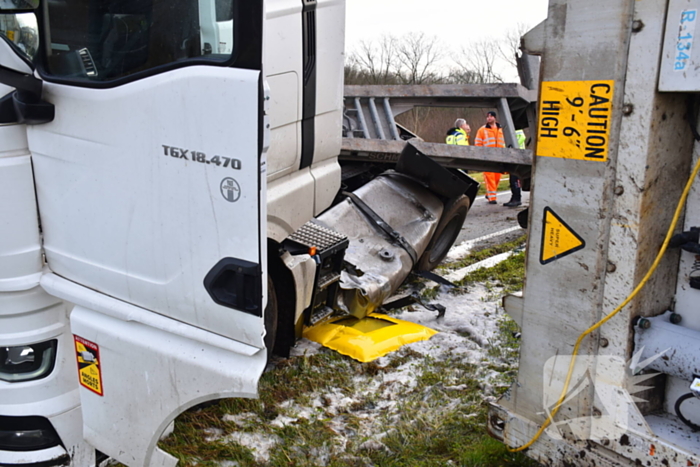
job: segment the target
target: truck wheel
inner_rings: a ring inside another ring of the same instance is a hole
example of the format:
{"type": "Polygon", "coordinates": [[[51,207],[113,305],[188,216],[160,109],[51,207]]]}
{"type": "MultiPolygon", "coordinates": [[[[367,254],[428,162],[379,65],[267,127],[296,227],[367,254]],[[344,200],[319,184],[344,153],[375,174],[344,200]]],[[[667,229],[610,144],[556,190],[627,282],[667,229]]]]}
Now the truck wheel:
{"type": "Polygon", "coordinates": [[[437,267],[446,256],[461,230],[470,207],[470,199],[463,195],[455,199],[449,201],[444,209],[443,214],[433,235],[425,251],[419,259],[415,269],[421,271],[430,271],[437,267]]]}
{"type": "Polygon", "coordinates": [[[270,359],[271,359],[276,339],[278,319],[278,304],[273,282],[269,274],[268,275],[268,298],[266,307],[264,313],[264,324],[266,333],[264,338],[267,354],[268,363],[270,359]]]}

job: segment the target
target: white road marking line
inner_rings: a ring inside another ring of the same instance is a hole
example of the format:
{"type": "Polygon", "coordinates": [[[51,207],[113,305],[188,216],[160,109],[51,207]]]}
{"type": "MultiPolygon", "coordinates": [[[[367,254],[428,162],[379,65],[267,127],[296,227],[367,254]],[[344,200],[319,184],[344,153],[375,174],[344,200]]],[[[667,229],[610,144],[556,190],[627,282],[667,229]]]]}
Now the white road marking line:
{"type": "Polygon", "coordinates": [[[496,255],[471,265],[451,272],[443,277],[450,282],[456,282],[461,280],[473,271],[483,268],[489,268],[494,266],[505,260],[515,253],[512,251],[507,252],[496,255]]]}
{"type": "MultiPolygon", "coordinates": [[[[488,203],[488,201],[485,197],[485,194],[481,194],[483,195],[478,195],[476,199],[478,201],[480,201],[485,204],[486,203],[488,203]]],[[[509,195],[512,193],[509,191],[500,191],[502,192],[497,192],[496,196],[509,195]]]]}
{"type": "Polygon", "coordinates": [[[474,246],[474,245],[489,239],[523,229],[519,226],[514,226],[509,228],[499,231],[471,240],[467,240],[456,246],[453,246],[449,251],[445,259],[447,261],[456,261],[465,257],[470,253],[474,246]]]}

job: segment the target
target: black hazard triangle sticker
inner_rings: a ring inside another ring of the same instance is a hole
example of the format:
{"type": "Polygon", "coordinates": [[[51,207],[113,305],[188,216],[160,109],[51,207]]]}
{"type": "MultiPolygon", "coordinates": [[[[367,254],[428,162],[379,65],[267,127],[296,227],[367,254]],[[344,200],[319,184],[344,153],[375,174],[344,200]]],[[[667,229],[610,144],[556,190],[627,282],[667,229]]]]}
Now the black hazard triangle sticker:
{"type": "Polygon", "coordinates": [[[543,219],[542,237],[540,257],[540,263],[545,265],[570,254],[585,248],[585,241],[564,221],[549,207],[545,207],[543,219]]]}

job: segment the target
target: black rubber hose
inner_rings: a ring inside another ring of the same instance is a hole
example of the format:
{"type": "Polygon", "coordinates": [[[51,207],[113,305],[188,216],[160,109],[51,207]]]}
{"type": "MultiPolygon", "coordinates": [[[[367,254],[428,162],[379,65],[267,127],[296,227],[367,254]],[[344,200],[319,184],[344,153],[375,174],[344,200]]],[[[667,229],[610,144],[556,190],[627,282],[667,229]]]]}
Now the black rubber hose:
{"type": "Polygon", "coordinates": [[[693,393],[687,393],[679,398],[676,402],[674,408],[676,414],[682,422],[692,429],[695,432],[700,431],[700,426],[693,423],[685,418],[682,413],[680,409],[681,404],[686,400],[696,398],[693,393]]]}

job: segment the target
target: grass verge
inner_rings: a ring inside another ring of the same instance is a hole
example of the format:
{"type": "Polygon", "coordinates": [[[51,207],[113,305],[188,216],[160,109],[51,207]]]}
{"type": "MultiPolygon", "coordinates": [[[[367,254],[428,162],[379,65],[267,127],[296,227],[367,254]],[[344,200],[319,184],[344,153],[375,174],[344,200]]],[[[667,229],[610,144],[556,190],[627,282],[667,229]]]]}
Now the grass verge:
{"type": "MultiPolygon", "coordinates": [[[[486,434],[487,399],[501,395],[515,378],[519,341],[513,336],[518,327],[500,310],[494,314],[490,311],[473,319],[493,319],[496,331],[480,348],[472,341],[434,352],[444,342],[454,342],[459,336],[448,336],[442,341],[429,340],[419,353],[410,345],[371,363],[360,363],[326,349],[286,359],[264,374],[260,380],[260,399],[229,399],[182,414],[176,421],[174,433],[159,444],[162,448],[176,457],[182,465],[241,467],[321,466],[341,467],[360,466],[407,466],[426,467],[452,465],[481,467],[496,466],[536,466],[534,462],[522,455],[510,453],[504,445],[486,434]],[[460,345],[471,346],[466,352],[460,345]]],[[[517,253],[495,267],[472,272],[461,281],[466,285],[483,284],[487,290],[488,310],[498,310],[498,296],[522,287],[525,254],[517,253]]],[[[519,240],[475,254],[472,262],[521,246],[524,240],[519,240]]]]}
{"type": "Polygon", "coordinates": [[[457,282],[457,285],[464,286],[472,285],[476,283],[482,283],[499,295],[511,293],[522,290],[524,273],[525,252],[523,251],[514,254],[491,268],[481,268],[469,273],[461,280],[457,282]]]}

